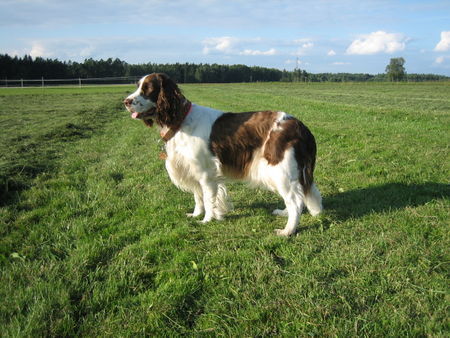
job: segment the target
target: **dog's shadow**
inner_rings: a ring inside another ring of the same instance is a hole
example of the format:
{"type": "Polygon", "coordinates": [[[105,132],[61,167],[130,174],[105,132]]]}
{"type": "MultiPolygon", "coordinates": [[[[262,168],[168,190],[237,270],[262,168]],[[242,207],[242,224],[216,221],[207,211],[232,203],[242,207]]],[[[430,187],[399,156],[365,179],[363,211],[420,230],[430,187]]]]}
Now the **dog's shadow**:
{"type": "MultiPolygon", "coordinates": [[[[323,197],[323,202],[325,214],[329,220],[342,221],[352,218],[360,218],[371,213],[380,213],[403,209],[409,207],[416,207],[427,203],[433,200],[446,198],[450,198],[450,185],[441,183],[410,184],[400,183],[388,183],[382,185],[374,186],[337,193],[323,197]]],[[[282,203],[266,203],[256,202],[249,207],[254,208],[263,208],[268,210],[272,210],[278,208],[284,208],[282,203]]]]}
{"type": "Polygon", "coordinates": [[[359,218],[371,213],[382,213],[412,207],[423,205],[435,199],[450,198],[450,185],[441,183],[408,184],[402,183],[388,183],[386,184],[348,191],[324,197],[324,203],[325,209],[329,210],[337,220],[344,221],[350,218],[359,218]]]}

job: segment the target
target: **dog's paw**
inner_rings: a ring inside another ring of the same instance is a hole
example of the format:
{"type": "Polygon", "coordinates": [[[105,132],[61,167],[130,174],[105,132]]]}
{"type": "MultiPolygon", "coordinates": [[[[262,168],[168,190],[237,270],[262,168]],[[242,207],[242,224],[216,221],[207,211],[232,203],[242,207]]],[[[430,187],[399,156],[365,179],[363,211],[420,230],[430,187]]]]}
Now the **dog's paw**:
{"type": "Polygon", "coordinates": [[[272,213],[273,215],[287,217],[288,215],[287,209],[282,210],[280,209],[274,209],[272,213]]]}
{"type": "Polygon", "coordinates": [[[186,216],[189,217],[195,218],[201,215],[201,213],[186,213],[186,216]]]}
{"type": "Polygon", "coordinates": [[[320,215],[322,213],[323,209],[322,208],[318,209],[308,210],[311,215],[311,216],[315,217],[320,215]]]}
{"type": "Polygon", "coordinates": [[[206,217],[204,218],[199,222],[203,224],[210,222],[212,219],[212,217],[206,217]]]}
{"type": "Polygon", "coordinates": [[[296,232],[294,231],[288,231],[285,229],[276,229],[275,232],[277,236],[286,237],[288,237],[294,234],[296,232]]]}

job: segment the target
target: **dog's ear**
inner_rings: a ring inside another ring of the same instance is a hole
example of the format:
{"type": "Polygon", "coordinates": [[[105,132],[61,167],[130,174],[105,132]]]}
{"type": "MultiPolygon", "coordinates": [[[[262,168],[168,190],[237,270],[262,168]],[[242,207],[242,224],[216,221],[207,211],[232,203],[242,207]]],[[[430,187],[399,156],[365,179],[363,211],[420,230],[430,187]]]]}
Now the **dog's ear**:
{"type": "Polygon", "coordinates": [[[159,86],[159,91],[156,108],[158,115],[158,122],[167,126],[176,126],[179,122],[179,117],[183,101],[183,96],[180,90],[174,81],[165,74],[159,73],[161,74],[157,74],[157,79],[159,86]]]}
{"type": "Polygon", "coordinates": [[[164,74],[156,74],[156,79],[158,83],[159,88],[159,92],[157,100],[157,111],[162,113],[167,111],[170,110],[170,98],[174,95],[173,90],[173,86],[168,82],[173,82],[164,74]]]}

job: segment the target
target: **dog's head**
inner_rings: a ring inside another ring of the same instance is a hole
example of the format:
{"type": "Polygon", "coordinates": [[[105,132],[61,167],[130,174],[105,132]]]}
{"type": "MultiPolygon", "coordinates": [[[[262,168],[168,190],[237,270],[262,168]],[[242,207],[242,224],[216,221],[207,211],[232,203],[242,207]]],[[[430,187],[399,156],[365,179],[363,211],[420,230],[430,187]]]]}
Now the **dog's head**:
{"type": "Polygon", "coordinates": [[[180,113],[185,99],[175,82],[169,78],[166,74],[160,73],[154,73],[143,77],[138,83],[136,91],[128,96],[124,101],[125,107],[131,114],[132,118],[142,120],[147,126],[151,127],[155,121],[159,126],[166,126],[170,127],[177,126],[181,123],[183,117],[180,113]]]}

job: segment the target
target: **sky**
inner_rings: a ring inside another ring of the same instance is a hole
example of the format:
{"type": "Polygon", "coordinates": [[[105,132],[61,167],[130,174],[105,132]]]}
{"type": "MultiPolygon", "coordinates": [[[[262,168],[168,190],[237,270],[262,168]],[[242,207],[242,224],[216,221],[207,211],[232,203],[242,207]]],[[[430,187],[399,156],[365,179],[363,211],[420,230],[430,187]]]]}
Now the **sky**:
{"type": "Polygon", "coordinates": [[[406,61],[405,66],[407,73],[432,73],[450,76],[450,0],[409,1],[381,0],[188,0],[0,0],[0,54],[39,57],[81,62],[87,58],[101,59],[118,58],[129,63],[200,63],[241,64],[291,70],[297,67],[313,73],[328,72],[383,73],[391,57],[403,57],[406,61]]]}

